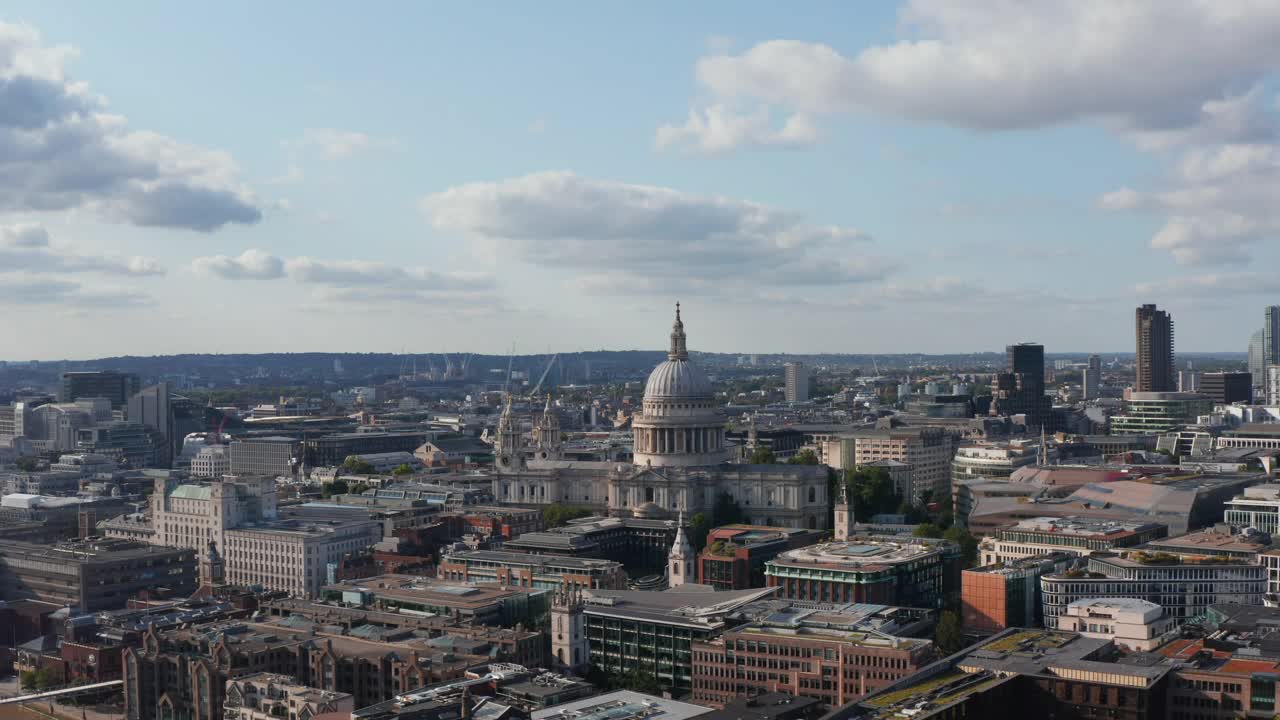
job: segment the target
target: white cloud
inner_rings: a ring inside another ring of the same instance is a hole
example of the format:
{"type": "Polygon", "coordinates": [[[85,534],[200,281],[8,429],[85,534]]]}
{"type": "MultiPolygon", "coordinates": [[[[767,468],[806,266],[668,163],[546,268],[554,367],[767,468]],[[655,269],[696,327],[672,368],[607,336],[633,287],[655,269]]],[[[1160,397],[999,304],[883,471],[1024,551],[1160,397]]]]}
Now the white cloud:
{"type": "Polygon", "coordinates": [[[487,274],[458,272],[435,272],[422,267],[405,267],[381,262],[353,260],[327,261],[304,257],[298,257],[285,261],[285,272],[295,281],[342,287],[377,286],[419,290],[457,290],[490,288],[494,283],[493,278],[487,274]]]}
{"type": "Polygon", "coordinates": [[[1165,296],[1180,297],[1184,296],[1273,295],[1280,292],[1280,275],[1271,272],[1242,271],[1222,273],[1199,273],[1195,275],[1175,277],[1166,280],[1139,284],[1136,288],[1137,294],[1144,297],[1154,297],[1165,296]]]}
{"type": "Polygon", "coordinates": [[[155,301],[147,294],[134,289],[110,287],[93,287],[71,280],[46,277],[36,277],[0,274],[0,306],[57,306],[67,309],[94,311],[147,306],[155,301]]]}
{"type": "Polygon", "coordinates": [[[86,272],[112,275],[137,276],[162,275],[165,271],[156,260],[144,257],[120,258],[107,255],[91,255],[65,247],[52,245],[49,234],[43,226],[36,224],[16,224],[0,226],[0,271],[21,271],[39,273],[69,273],[86,272]]]}
{"type": "Polygon", "coordinates": [[[840,285],[864,282],[895,270],[896,262],[867,253],[870,237],[850,227],[809,225],[800,215],[754,203],[717,196],[696,195],[668,188],[580,177],[570,172],[542,172],[507,180],[464,184],[425,197],[420,205],[437,230],[468,236],[485,254],[507,257],[542,267],[568,269],[586,275],[621,272],[657,285],[676,280],[686,288],[694,280],[761,285],[840,285]]]}
{"type": "Polygon", "coordinates": [[[244,251],[238,258],[221,255],[199,257],[192,261],[192,269],[198,273],[217,276],[227,279],[255,279],[266,280],[284,277],[284,261],[264,251],[255,248],[244,251]]]}
{"type": "Polygon", "coordinates": [[[1168,252],[1178,263],[1237,262],[1250,258],[1249,246],[1280,231],[1280,154],[1268,78],[1280,65],[1280,3],[1250,0],[1080,0],[1064,3],[1011,0],[909,0],[900,12],[901,40],[848,53],[817,43],[783,39],[766,41],[739,52],[713,51],[697,63],[695,74],[705,102],[695,107],[685,125],[658,129],[659,144],[681,138],[706,151],[723,152],[742,146],[770,144],[768,117],[867,114],[987,131],[1033,128],[1094,121],[1146,152],[1181,154],[1176,171],[1156,192],[1123,187],[1098,198],[1100,208],[1164,213],[1167,225],[1150,240],[1152,248],[1168,252]],[[701,118],[737,118],[717,125],[701,118]]]}
{"type": "Polygon", "coordinates": [[[313,286],[319,299],[330,301],[342,300],[348,302],[375,299],[422,302],[442,302],[449,299],[464,300],[468,293],[482,293],[495,288],[494,277],[483,273],[453,272],[436,272],[423,267],[403,266],[373,261],[351,260],[323,260],[307,257],[281,258],[258,249],[249,249],[237,257],[220,255],[195,258],[191,268],[196,272],[232,280],[273,280],[287,277],[296,282],[313,286]]]}
{"type": "Polygon", "coordinates": [[[316,151],[329,160],[345,159],[357,153],[376,147],[394,145],[390,141],[377,139],[366,133],[332,128],[308,128],[297,138],[288,141],[284,144],[289,147],[309,151],[316,151]]]}
{"type": "Polygon", "coordinates": [[[252,224],[262,219],[259,202],[238,180],[238,167],[228,154],[188,145],[154,132],[130,130],[124,118],[107,112],[106,99],[90,94],[86,85],[67,78],[66,65],[76,54],[72,48],[44,46],[38,33],[28,26],[0,23],[0,211],[53,211],[88,208],[110,219],[142,226],[161,226],[213,231],[229,223],[252,224]]]}
{"type": "Polygon", "coordinates": [[[654,145],[659,151],[675,147],[685,147],[704,154],[717,154],[727,152],[744,145],[784,147],[800,147],[816,143],[820,137],[817,129],[807,115],[800,113],[791,114],[780,128],[774,128],[768,110],[763,107],[751,112],[739,112],[725,105],[719,104],[704,108],[691,109],[684,125],[665,124],[658,129],[654,145]]]}
{"type": "Polygon", "coordinates": [[[1039,127],[1099,117],[1133,129],[1155,130],[1194,126],[1205,101],[1220,97],[1224,88],[1252,85],[1280,60],[1280,5],[1268,2],[1129,0],[1080,0],[1071,3],[1025,2],[1018,0],[910,0],[899,15],[906,39],[846,55],[826,45],[792,40],[765,41],[739,54],[719,53],[701,59],[696,66],[696,79],[715,101],[761,105],[814,114],[865,112],[985,130],[1039,127]]]}

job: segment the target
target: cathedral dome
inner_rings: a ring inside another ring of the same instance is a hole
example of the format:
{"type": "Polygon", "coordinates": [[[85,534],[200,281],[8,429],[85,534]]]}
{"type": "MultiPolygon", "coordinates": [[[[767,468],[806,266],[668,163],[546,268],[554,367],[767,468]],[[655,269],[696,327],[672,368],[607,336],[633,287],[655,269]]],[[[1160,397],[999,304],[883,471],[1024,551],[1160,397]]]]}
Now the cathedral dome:
{"type": "Polygon", "coordinates": [[[710,381],[697,367],[687,360],[668,360],[659,364],[651,373],[646,384],[644,394],[644,399],[677,399],[694,398],[701,399],[710,397],[713,393],[710,381]]]}

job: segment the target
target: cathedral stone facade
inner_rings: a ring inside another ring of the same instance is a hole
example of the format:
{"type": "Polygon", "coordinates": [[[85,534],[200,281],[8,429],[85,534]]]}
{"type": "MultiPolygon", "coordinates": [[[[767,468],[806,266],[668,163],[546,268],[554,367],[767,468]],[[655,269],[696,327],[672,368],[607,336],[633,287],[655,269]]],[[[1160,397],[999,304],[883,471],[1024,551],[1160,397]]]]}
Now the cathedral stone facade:
{"type": "Polygon", "coordinates": [[[535,429],[535,445],[531,454],[525,451],[523,435],[508,403],[499,422],[495,446],[494,494],[502,502],[529,505],[558,503],[588,507],[611,516],[662,519],[711,511],[722,492],[738,503],[749,523],[825,530],[829,504],[825,466],[731,464],[725,441],[725,421],[708,379],[690,360],[678,304],[667,359],[653,370],[646,384],[641,413],[633,419],[634,450],[632,463],[561,460],[558,427],[550,402],[535,429]]]}

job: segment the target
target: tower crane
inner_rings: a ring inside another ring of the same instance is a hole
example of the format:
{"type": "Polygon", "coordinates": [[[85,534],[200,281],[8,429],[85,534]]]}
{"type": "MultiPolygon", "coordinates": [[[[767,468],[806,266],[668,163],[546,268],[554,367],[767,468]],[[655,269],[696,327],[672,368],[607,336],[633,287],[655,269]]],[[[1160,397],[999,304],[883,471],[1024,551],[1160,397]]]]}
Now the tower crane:
{"type": "Polygon", "coordinates": [[[530,393],[531,397],[537,396],[547,377],[552,368],[558,360],[559,355],[557,354],[551,358],[535,386],[530,393]]]}

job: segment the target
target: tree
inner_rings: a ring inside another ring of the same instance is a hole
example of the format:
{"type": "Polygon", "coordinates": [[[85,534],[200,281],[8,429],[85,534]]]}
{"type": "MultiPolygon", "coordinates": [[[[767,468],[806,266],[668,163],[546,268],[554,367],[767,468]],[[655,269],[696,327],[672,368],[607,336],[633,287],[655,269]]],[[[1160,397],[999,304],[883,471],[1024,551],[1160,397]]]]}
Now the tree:
{"type": "MultiPolygon", "coordinates": [[[[847,491],[854,502],[855,519],[861,522],[868,522],[873,515],[894,512],[899,504],[899,499],[895,493],[892,479],[883,468],[858,467],[844,472],[843,481],[847,491]]],[[[834,490],[839,490],[838,483],[834,490]]]]}
{"type": "Polygon", "coordinates": [[[621,687],[637,692],[652,695],[657,695],[661,693],[662,689],[659,679],[651,673],[641,668],[637,667],[625,676],[625,684],[621,687]]]}
{"type": "Polygon", "coordinates": [[[794,456],[788,460],[788,464],[797,465],[804,465],[815,466],[819,464],[819,460],[815,452],[812,449],[806,448],[801,450],[794,456]]]}
{"type": "Polygon", "coordinates": [[[27,456],[18,457],[15,463],[19,470],[25,472],[33,472],[37,470],[39,466],[38,458],[27,456]]]}
{"type": "Polygon", "coordinates": [[[337,479],[332,482],[322,484],[322,497],[327,499],[335,495],[347,494],[349,490],[347,482],[341,479],[337,479]]]}
{"type": "Polygon", "coordinates": [[[711,519],[705,512],[700,512],[694,514],[690,519],[690,531],[692,535],[691,540],[695,551],[700,551],[705,544],[708,533],[712,527],[711,519]]]}
{"type": "Polygon", "coordinates": [[[414,472],[413,468],[409,464],[405,463],[398,466],[391,473],[396,476],[408,475],[414,472]]]}
{"type": "Polygon", "coordinates": [[[922,523],[913,530],[912,535],[919,538],[943,538],[944,531],[938,525],[931,523],[922,523]]]}
{"type": "Polygon", "coordinates": [[[593,513],[587,508],[563,505],[559,503],[554,503],[543,508],[543,516],[544,526],[549,529],[562,526],[575,519],[589,516],[593,513]]]}
{"type": "Polygon", "coordinates": [[[742,523],[745,519],[740,505],[725,491],[717,495],[713,510],[711,521],[714,527],[742,523]]]}
{"type": "Polygon", "coordinates": [[[37,690],[45,690],[56,685],[56,680],[52,673],[47,669],[42,668],[34,673],[34,685],[37,690]]]}
{"type": "Polygon", "coordinates": [[[34,672],[30,671],[22,671],[20,674],[20,683],[22,688],[26,688],[28,689],[34,687],[36,681],[34,672]]]}
{"type": "Polygon", "coordinates": [[[960,650],[964,646],[960,623],[956,614],[951,611],[943,611],[935,629],[934,641],[940,652],[945,655],[950,655],[960,650]]]}
{"type": "Polygon", "coordinates": [[[376,468],[371,464],[365,461],[358,456],[353,455],[346,458],[341,468],[348,473],[360,475],[369,475],[376,474],[376,468]]]}
{"type": "Polygon", "coordinates": [[[958,526],[952,526],[943,533],[943,538],[958,545],[961,549],[965,567],[971,567],[976,564],[978,553],[978,541],[972,534],[965,529],[958,526]]]}
{"type": "Polygon", "coordinates": [[[362,483],[357,483],[351,486],[349,490],[349,494],[360,495],[370,489],[370,486],[368,484],[361,482],[362,483]]]}
{"type": "Polygon", "coordinates": [[[776,464],[776,458],[772,450],[767,447],[762,446],[756,448],[750,455],[748,460],[749,464],[776,464]]]}

